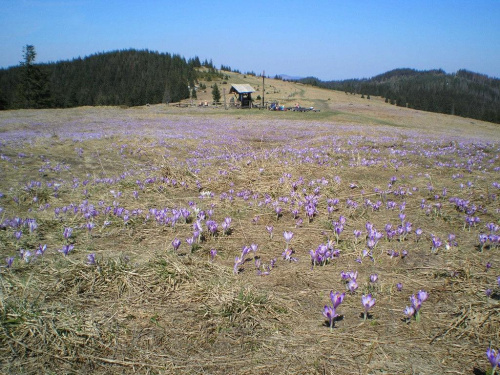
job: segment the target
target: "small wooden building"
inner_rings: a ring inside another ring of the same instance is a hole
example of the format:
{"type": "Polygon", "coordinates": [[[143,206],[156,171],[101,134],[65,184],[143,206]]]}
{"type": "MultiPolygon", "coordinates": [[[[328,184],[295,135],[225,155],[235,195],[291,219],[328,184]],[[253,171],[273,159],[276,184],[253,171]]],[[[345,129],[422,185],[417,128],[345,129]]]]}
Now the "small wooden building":
{"type": "Polygon", "coordinates": [[[232,84],[229,92],[237,95],[237,98],[242,109],[243,108],[251,108],[252,104],[252,101],[251,94],[256,91],[248,84],[232,84]]]}

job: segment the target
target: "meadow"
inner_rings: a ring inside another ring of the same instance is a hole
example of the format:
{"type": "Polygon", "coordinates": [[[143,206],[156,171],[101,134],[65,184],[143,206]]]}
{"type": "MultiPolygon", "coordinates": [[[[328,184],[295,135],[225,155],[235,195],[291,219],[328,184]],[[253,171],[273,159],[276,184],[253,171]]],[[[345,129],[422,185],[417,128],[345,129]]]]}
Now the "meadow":
{"type": "Polygon", "coordinates": [[[465,374],[492,373],[486,350],[500,348],[500,129],[496,125],[468,119],[397,108],[375,98],[369,101],[347,95],[275,82],[279,94],[322,109],[320,113],[302,113],[166,107],[162,105],[133,108],[96,107],[55,110],[0,111],[0,372],[7,374],[465,374]]]}

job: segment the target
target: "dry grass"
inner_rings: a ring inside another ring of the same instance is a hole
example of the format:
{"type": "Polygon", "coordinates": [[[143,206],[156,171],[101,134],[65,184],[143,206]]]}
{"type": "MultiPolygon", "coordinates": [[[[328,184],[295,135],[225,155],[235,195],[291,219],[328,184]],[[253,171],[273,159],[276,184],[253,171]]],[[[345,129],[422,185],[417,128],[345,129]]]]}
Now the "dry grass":
{"type": "Polygon", "coordinates": [[[4,258],[47,243],[48,252],[29,263],[17,258],[12,267],[0,270],[0,370],[7,374],[74,373],[137,374],[375,374],[485,373],[488,368],[485,349],[500,346],[500,292],[496,283],[500,261],[497,248],[478,249],[478,235],[490,221],[499,224],[498,192],[492,185],[498,179],[499,126],[466,119],[401,109],[384,103],[283,82],[271,82],[277,93],[322,107],[320,113],[283,113],[156,106],[140,108],[83,108],[49,111],[0,112],[1,149],[0,219],[35,218],[39,227],[31,234],[25,227],[18,241],[11,226],[0,229],[0,255],[4,258]],[[192,220],[178,222],[173,228],[146,217],[150,209],[190,207],[189,202],[206,211],[213,207],[213,218],[220,224],[225,217],[232,217],[231,233],[212,236],[204,231],[204,239],[192,252],[184,240],[192,235],[192,220]],[[381,232],[386,223],[399,224],[399,211],[384,208],[390,200],[406,204],[405,217],[425,233],[418,243],[413,232],[405,241],[381,241],[374,250],[374,261],[357,262],[366,241],[355,241],[353,229],[363,229],[368,220],[381,232]],[[339,272],[357,269],[359,288],[355,295],[348,295],[338,311],[342,316],[331,333],[321,313],[331,291],[346,290],[339,272]],[[292,198],[292,183],[303,178],[296,199],[303,199],[302,188],[309,194],[319,185],[321,189],[317,215],[309,223],[302,210],[300,227],[280,197],[292,198]],[[311,268],[309,250],[334,238],[331,225],[342,214],[348,219],[337,247],[342,254],[326,266],[311,268]],[[266,276],[257,276],[251,252],[238,275],[233,274],[234,257],[253,242],[259,245],[257,256],[265,265],[277,257],[276,267],[266,276]],[[412,295],[422,288],[429,293],[420,322],[404,320],[403,310],[412,295]],[[464,216],[448,199],[456,195],[479,207],[480,225],[464,230],[464,216]],[[54,215],[55,207],[93,205],[101,212],[91,220],[97,225],[89,234],[83,213],[54,215]],[[431,253],[430,240],[432,233],[444,241],[450,232],[456,234],[458,246],[431,253]],[[368,320],[361,319],[361,295],[371,291],[378,300],[368,320]],[[291,244],[299,261],[289,263],[280,258],[285,246],[283,231],[294,232],[291,244]],[[103,211],[106,206],[140,210],[125,223],[121,217],[103,211]],[[283,215],[277,218],[272,205],[259,205],[267,196],[284,207],[283,215]],[[392,175],[398,178],[392,190],[402,189],[406,195],[384,193],[392,175]],[[339,210],[328,215],[326,198],[339,198],[339,210]],[[66,258],[56,250],[70,242],[76,247],[66,258]],[[384,202],[378,212],[364,205],[366,199],[384,202]],[[388,250],[409,251],[405,259],[388,257],[388,250]],[[380,276],[376,286],[370,285],[367,277],[375,272],[380,276]],[[75,228],[69,241],[62,237],[64,227],[75,228]],[[87,254],[96,253],[97,265],[86,264],[87,254]],[[347,197],[360,203],[356,210],[346,207],[347,197]],[[176,253],[171,243],[175,237],[184,241],[176,253]],[[41,187],[25,188],[31,180],[43,182],[41,187]],[[219,252],[213,263],[208,258],[212,247],[219,252]],[[57,195],[47,183],[60,183],[57,195]],[[486,287],[494,290],[491,299],[484,296],[486,287]],[[469,172],[466,162],[472,158],[475,162],[469,172]],[[435,199],[447,187],[447,197],[435,199]],[[221,199],[221,194],[233,195],[233,200],[221,199]],[[419,208],[423,198],[430,210],[419,208]],[[434,209],[436,201],[444,205],[440,211],[434,209]],[[274,225],[273,238],[265,228],[274,225]],[[403,291],[395,289],[398,282],[403,283],[403,291]]]}

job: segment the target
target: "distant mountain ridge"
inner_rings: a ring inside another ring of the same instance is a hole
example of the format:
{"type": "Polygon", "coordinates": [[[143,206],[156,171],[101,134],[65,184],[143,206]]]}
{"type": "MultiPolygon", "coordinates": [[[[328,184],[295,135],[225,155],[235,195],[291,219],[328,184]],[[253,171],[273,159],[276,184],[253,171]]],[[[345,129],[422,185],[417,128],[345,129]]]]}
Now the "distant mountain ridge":
{"type": "Polygon", "coordinates": [[[297,81],[302,79],[305,77],[297,76],[293,76],[285,74],[280,74],[277,76],[281,77],[282,80],[291,81],[297,81]]]}
{"type": "Polygon", "coordinates": [[[500,123],[500,79],[462,69],[450,75],[441,69],[423,71],[407,68],[395,69],[368,79],[353,79],[334,81],[322,81],[315,77],[309,77],[298,80],[300,83],[309,84],[324,88],[343,91],[349,94],[357,94],[366,97],[370,95],[384,97],[389,103],[421,110],[455,115],[493,122],[500,123]]]}

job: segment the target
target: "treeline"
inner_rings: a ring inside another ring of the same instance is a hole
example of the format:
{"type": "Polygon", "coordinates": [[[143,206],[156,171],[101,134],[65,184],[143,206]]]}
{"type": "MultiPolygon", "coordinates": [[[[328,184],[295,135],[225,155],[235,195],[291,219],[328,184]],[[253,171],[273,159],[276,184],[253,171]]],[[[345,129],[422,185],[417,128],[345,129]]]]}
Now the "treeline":
{"type": "Polygon", "coordinates": [[[453,74],[448,74],[441,70],[419,71],[412,69],[396,69],[374,77],[370,79],[354,79],[338,81],[321,81],[313,76],[299,80],[300,82],[325,88],[343,91],[349,94],[358,94],[364,96],[380,96],[386,98],[386,102],[400,106],[406,106],[416,109],[455,115],[493,122],[500,123],[500,79],[489,77],[485,75],[464,70],[460,70],[453,74]]]}
{"type": "MultiPolygon", "coordinates": [[[[43,103],[26,101],[25,84],[27,74],[25,64],[7,69],[0,69],[0,109],[60,107],[59,108],[89,105],[123,105],[132,106],[165,102],[175,102],[190,97],[189,85],[192,89],[199,78],[196,68],[203,66],[198,57],[187,60],[179,55],[134,49],[95,54],[88,57],[46,64],[36,64],[37,71],[44,82],[37,82],[47,88],[43,103]]],[[[207,66],[212,64],[206,61],[207,66]]]]}

